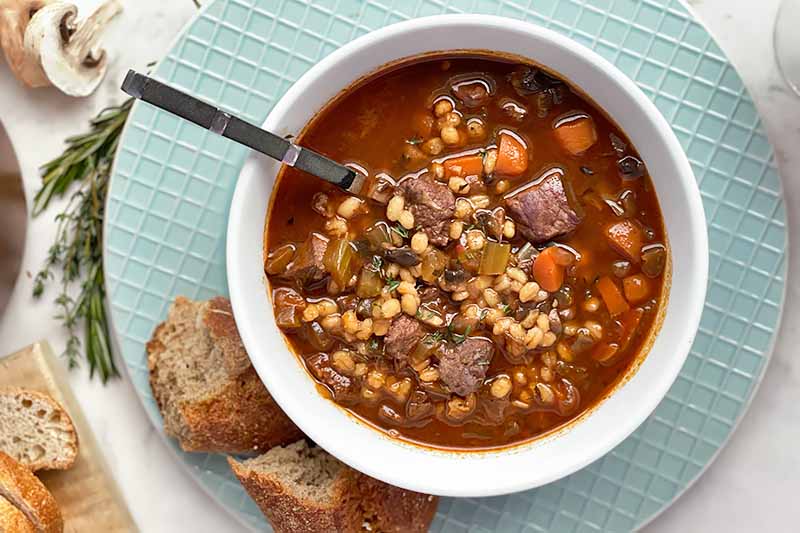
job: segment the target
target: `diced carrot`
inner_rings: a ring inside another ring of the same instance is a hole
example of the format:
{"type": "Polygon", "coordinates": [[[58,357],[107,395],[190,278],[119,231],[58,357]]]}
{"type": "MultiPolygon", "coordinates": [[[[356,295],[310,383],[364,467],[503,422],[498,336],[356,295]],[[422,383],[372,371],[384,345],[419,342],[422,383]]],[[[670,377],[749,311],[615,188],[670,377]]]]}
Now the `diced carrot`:
{"type": "Polygon", "coordinates": [[[499,137],[497,160],[495,167],[495,171],[499,174],[513,176],[521,174],[527,170],[528,166],[528,155],[527,148],[519,141],[511,135],[507,133],[501,133],[499,137]]]}
{"type": "Polygon", "coordinates": [[[646,277],[640,274],[636,274],[623,279],[623,288],[626,299],[631,303],[634,304],[640,303],[648,298],[650,291],[650,282],[646,277]]]}
{"type": "Polygon", "coordinates": [[[613,317],[629,310],[630,306],[623,296],[623,294],[613,280],[607,276],[602,276],[597,283],[597,288],[609,312],[613,317]]]}
{"type": "Polygon", "coordinates": [[[456,177],[480,176],[483,169],[483,157],[479,154],[474,155],[468,155],[449,159],[444,161],[443,164],[445,171],[445,178],[456,177]]]}
{"type": "Polygon", "coordinates": [[[566,151],[572,155],[580,155],[594,145],[597,140],[597,133],[592,119],[587,115],[574,118],[568,118],[561,121],[557,124],[554,130],[556,138],[564,149],[566,151]]]}
{"type": "Polygon", "coordinates": [[[543,290],[553,292],[558,290],[562,286],[564,278],[564,267],[557,263],[554,251],[556,247],[551,246],[541,252],[534,261],[532,269],[534,278],[543,290]]]}
{"type": "Polygon", "coordinates": [[[643,232],[639,224],[631,220],[624,220],[614,223],[606,228],[606,235],[610,246],[628,259],[635,263],[639,263],[641,259],[640,254],[643,242],[643,232]]]}

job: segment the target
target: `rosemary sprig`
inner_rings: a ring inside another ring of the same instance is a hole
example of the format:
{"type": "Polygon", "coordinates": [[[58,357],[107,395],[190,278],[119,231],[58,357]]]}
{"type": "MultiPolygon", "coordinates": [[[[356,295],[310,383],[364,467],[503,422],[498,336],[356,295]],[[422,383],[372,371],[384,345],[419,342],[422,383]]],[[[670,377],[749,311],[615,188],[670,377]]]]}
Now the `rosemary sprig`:
{"type": "Polygon", "coordinates": [[[41,167],[42,187],[34,198],[33,216],[37,216],[47,209],[53,199],[62,197],[74,189],[64,211],[55,217],[58,224],[56,236],[44,265],[34,279],[33,297],[40,298],[49,283],[56,280],[56,271],[60,269],[60,292],[54,301],[59,309],[58,315],[69,335],[64,353],[70,368],[78,366],[82,343],[78,333],[83,325],[83,340],[91,377],[97,372],[104,383],[110,378],[119,375],[111,353],[107,315],[104,307],[105,297],[102,250],[104,210],[110,174],[121,132],[134,99],[129,99],[121,105],[104,109],[90,121],[89,132],[66,139],[67,148],[61,155],[41,167]],[[76,284],[79,288],[77,296],[72,296],[76,284]]]}

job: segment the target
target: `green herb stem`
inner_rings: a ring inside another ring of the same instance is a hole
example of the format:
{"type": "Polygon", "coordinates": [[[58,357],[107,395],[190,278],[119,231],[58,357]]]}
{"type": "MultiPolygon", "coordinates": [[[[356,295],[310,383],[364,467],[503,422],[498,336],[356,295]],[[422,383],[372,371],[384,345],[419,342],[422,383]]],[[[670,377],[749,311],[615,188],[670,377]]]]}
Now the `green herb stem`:
{"type": "Polygon", "coordinates": [[[54,301],[58,309],[58,315],[69,335],[64,354],[71,369],[79,365],[82,343],[78,333],[83,329],[86,356],[91,376],[97,374],[104,383],[110,378],[120,375],[112,357],[107,314],[104,306],[105,294],[102,251],[104,211],[111,169],[122,130],[134,99],[128,99],[123,104],[100,111],[90,122],[90,132],[66,138],[67,147],[61,155],[41,167],[42,187],[34,198],[33,216],[38,216],[47,209],[54,198],[63,198],[69,191],[73,191],[64,210],[55,217],[57,224],[56,236],[43,267],[35,276],[33,294],[37,298],[42,296],[48,284],[56,280],[56,271],[60,272],[60,291],[54,301]],[[71,297],[75,286],[79,287],[77,297],[71,297]]]}

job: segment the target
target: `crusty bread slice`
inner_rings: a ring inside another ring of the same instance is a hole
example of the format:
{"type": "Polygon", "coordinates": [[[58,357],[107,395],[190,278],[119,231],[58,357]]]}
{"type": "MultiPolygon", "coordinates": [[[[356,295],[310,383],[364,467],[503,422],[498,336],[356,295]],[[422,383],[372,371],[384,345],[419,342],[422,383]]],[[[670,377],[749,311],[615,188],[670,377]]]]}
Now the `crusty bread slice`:
{"type": "Polygon", "coordinates": [[[2,496],[0,496],[0,533],[37,533],[32,523],[27,519],[23,513],[2,496]]]}
{"type": "Polygon", "coordinates": [[[301,438],[302,434],[280,409],[261,382],[251,365],[238,334],[229,301],[221,296],[206,302],[195,302],[183,297],[177,297],[169,312],[168,319],[157,327],[147,347],[151,388],[162,413],[166,433],[178,439],[182,448],[187,451],[224,452],[233,454],[260,452],[301,438]]]}
{"type": "Polygon", "coordinates": [[[78,451],[78,436],[72,421],[62,406],[48,395],[34,391],[16,388],[0,389],[0,451],[4,452],[33,471],[48,469],[62,470],[71,467],[76,459],[78,451]]]}
{"type": "Polygon", "coordinates": [[[319,448],[311,448],[302,440],[284,447],[277,447],[256,458],[240,462],[229,457],[229,463],[234,473],[268,519],[277,533],[341,532],[347,533],[360,531],[363,520],[357,509],[358,500],[353,496],[355,473],[319,448]]]}
{"type": "Polygon", "coordinates": [[[371,478],[348,467],[317,447],[311,447],[303,440],[284,447],[277,447],[258,457],[243,461],[227,458],[234,473],[271,523],[277,533],[358,533],[364,531],[379,531],[385,533],[420,533],[428,530],[438,504],[438,498],[397,488],[371,478]]]}
{"type": "Polygon", "coordinates": [[[32,524],[37,533],[61,533],[63,529],[63,520],[57,503],[50,492],[32,472],[3,452],[0,452],[0,497],[4,498],[21,512],[32,524]]]}
{"type": "Polygon", "coordinates": [[[405,490],[385,483],[360,473],[358,485],[361,502],[361,509],[365,518],[365,522],[371,526],[365,529],[373,532],[388,533],[420,533],[427,532],[435,516],[439,500],[436,496],[405,490]]]}

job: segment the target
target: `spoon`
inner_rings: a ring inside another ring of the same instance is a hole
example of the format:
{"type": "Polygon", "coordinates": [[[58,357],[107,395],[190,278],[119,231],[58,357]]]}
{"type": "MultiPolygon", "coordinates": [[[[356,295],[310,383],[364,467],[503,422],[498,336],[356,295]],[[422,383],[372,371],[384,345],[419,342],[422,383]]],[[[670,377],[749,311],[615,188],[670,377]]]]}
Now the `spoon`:
{"type": "Polygon", "coordinates": [[[198,125],[208,130],[266,155],[278,161],[309,173],[331,183],[345,190],[356,189],[352,186],[358,175],[355,171],[316,152],[296,145],[276,134],[262,129],[248,122],[181,91],[145,75],[129,70],[120,88],[129,95],[198,125]]]}

